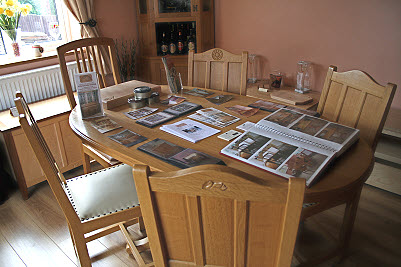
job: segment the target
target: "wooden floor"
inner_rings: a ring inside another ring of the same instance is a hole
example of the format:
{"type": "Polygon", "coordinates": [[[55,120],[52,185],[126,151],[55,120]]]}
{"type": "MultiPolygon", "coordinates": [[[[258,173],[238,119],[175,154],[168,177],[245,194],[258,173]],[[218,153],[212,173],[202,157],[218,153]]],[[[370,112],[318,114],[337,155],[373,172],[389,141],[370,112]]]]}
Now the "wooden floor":
{"type": "MultiPolygon", "coordinates": [[[[29,199],[24,201],[18,191],[12,193],[10,197],[0,208],[0,266],[77,266],[76,259],[68,231],[67,225],[62,213],[56,202],[48,185],[44,182],[38,185],[29,199]]],[[[401,266],[401,197],[373,187],[365,185],[362,195],[348,257],[340,263],[337,258],[319,266],[401,266]]],[[[328,247],[330,243],[323,239],[317,233],[326,230],[330,234],[325,236],[335,235],[340,224],[343,207],[338,207],[308,219],[301,227],[297,247],[307,255],[311,254],[316,255],[328,247]]],[[[121,233],[118,232],[88,243],[89,252],[94,266],[137,266],[135,260],[125,252],[125,244],[121,233]]],[[[131,232],[137,232],[137,226],[132,226],[131,232]]]]}

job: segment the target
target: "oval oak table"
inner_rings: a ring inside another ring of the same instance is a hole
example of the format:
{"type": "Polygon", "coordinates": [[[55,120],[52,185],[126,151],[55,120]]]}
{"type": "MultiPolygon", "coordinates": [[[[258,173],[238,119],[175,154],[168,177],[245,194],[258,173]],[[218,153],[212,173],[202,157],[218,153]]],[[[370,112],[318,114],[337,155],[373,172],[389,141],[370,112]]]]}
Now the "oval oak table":
{"type": "MultiPolygon", "coordinates": [[[[218,153],[230,142],[217,138],[217,134],[200,141],[195,144],[160,130],[160,126],[153,128],[143,127],[122,113],[131,110],[128,105],[123,105],[110,110],[105,110],[105,114],[111,119],[123,127],[103,134],[91,126],[90,120],[82,120],[78,106],[73,109],[69,118],[69,122],[72,129],[83,142],[129,165],[138,164],[148,164],[153,170],[168,171],[178,170],[178,168],[138,150],[137,147],[156,138],[160,138],[175,144],[200,151],[221,159],[229,166],[262,178],[271,183],[284,183],[288,180],[218,153]],[[124,129],[128,129],[149,139],[143,142],[128,148],[112,140],[108,136],[119,132],[124,129]]],[[[344,252],[347,247],[351,234],[362,187],[373,167],[374,159],[372,150],[364,140],[359,140],[329,166],[317,182],[305,191],[304,203],[309,203],[303,208],[302,219],[327,209],[345,203],[346,207],[342,226],[340,231],[338,243],[335,249],[326,255],[310,260],[306,265],[313,264],[326,260],[344,252]]],[[[231,100],[220,105],[213,104],[204,98],[183,94],[187,100],[200,104],[204,107],[214,107],[241,118],[241,120],[229,126],[222,128],[222,132],[226,132],[247,121],[257,122],[271,113],[261,110],[251,117],[246,117],[236,114],[225,108],[239,104],[245,106],[254,102],[259,99],[251,97],[236,95],[220,91],[208,90],[217,94],[229,94],[234,96],[231,100]]],[[[151,107],[158,107],[160,111],[168,107],[160,104],[155,104],[151,107]]],[[[166,123],[173,123],[187,117],[184,116],[166,123]]],[[[101,90],[110,90],[119,85],[115,85],[101,90]]],[[[167,98],[162,92],[161,98],[167,98]]]]}

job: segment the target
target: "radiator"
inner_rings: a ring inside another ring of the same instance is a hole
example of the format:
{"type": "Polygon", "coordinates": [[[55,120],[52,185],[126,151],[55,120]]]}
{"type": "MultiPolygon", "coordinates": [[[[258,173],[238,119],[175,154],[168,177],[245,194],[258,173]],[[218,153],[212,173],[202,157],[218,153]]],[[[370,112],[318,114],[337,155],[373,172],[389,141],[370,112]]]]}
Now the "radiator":
{"type": "MultiPolygon", "coordinates": [[[[21,91],[28,103],[35,102],[60,95],[65,94],[61,73],[59,65],[51,66],[0,76],[0,110],[10,109],[8,108],[15,106],[14,101],[16,91],[21,91]]],[[[67,68],[70,77],[70,81],[73,81],[73,75],[78,73],[77,65],[75,61],[67,64],[67,68]]],[[[73,90],[75,90],[75,86],[73,82],[72,83],[73,90]]]]}

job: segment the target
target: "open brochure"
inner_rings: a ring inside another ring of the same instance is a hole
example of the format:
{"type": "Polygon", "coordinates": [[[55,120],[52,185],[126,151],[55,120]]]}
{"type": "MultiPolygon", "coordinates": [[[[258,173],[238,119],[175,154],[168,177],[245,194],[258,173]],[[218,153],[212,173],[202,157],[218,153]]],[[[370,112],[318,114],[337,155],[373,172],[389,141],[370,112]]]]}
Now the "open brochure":
{"type": "Polygon", "coordinates": [[[83,119],[85,119],[102,116],[104,115],[103,107],[100,94],[98,81],[96,72],[86,72],[84,73],[78,73],[74,75],[74,79],[76,87],[78,98],[79,105],[83,119]]]}
{"type": "Polygon", "coordinates": [[[283,108],[271,114],[258,122],[254,126],[221,150],[222,154],[229,156],[286,178],[293,177],[297,177],[306,178],[306,186],[311,186],[332,160],[341,155],[347,148],[358,140],[359,136],[359,130],[300,113],[283,108]]]}
{"type": "Polygon", "coordinates": [[[161,139],[155,139],[137,148],[139,150],[149,154],[164,161],[181,168],[187,168],[196,166],[200,165],[211,164],[215,164],[226,165],[221,159],[213,157],[209,155],[202,152],[187,148],[182,147],[171,143],[161,139]]]}
{"type": "Polygon", "coordinates": [[[185,119],[172,124],[163,125],[160,129],[174,135],[194,143],[220,132],[221,131],[197,122],[189,119],[185,119]]]}

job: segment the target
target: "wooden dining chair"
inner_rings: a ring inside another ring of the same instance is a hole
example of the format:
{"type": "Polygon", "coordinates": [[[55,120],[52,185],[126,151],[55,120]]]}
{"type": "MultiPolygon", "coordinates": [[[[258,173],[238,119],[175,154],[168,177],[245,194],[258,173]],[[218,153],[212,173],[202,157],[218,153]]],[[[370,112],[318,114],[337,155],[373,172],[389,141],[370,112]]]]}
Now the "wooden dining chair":
{"type": "Polygon", "coordinates": [[[144,240],[132,241],[127,230],[127,226],[133,224],[133,220],[137,221],[141,215],[135,184],[132,174],[132,167],[122,164],[88,174],[66,180],[59,168],[46,142],[21,93],[17,92],[15,102],[19,115],[20,124],[44,173],[54,195],[66,218],[75,251],[81,266],[91,266],[91,260],[88,253],[86,243],[116,231],[121,230],[139,266],[146,265],[139,252],[139,248],[146,248],[146,244],[140,247],[144,240]]]}
{"type": "MultiPolygon", "coordinates": [[[[72,110],[76,105],[76,101],[74,95],[72,84],[73,84],[68,73],[66,56],[70,53],[74,54],[79,73],[93,71],[97,73],[100,88],[103,88],[107,86],[105,62],[110,63],[111,69],[115,84],[121,83],[121,79],[117,62],[117,58],[114,41],[110,38],[100,37],[98,38],[86,38],[70,42],[57,48],[58,57],[65,91],[71,108],[72,110]]],[[[84,143],[82,147],[84,172],[86,173],[90,172],[90,157],[106,168],[120,163],[119,161],[104,153],[84,143]]]]}
{"type": "MultiPolygon", "coordinates": [[[[359,129],[360,131],[360,138],[367,142],[371,146],[374,152],[381,133],[396,90],[397,85],[389,83],[385,86],[380,85],[366,73],[358,70],[354,70],[345,72],[337,72],[337,67],[330,65],[326,78],[318,106],[317,110],[321,115],[325,119],[359,129]]],[[[340,232],[338,249],[344,254],[349,244],[363,183],[368,179],[370,173],[367,173],[361,180],[361,184],[354,185],[343,192],[338,192],[338,198],[315,203],[306,204],[302,211],[301,219],[303,219],[339,205],[346,204],[342,227],[340,232]]]]}
{"type": "Polygon", "coordinates": [[[156,266],[278,266],[290,266],[296,237],[305,188],[305,179],[291,178],[289,182],[279,181],[272,183],[228,167],[219,165],[205,165],[172,172],[155,172],[151,173],[148,166],[140,165],[135,165],[133,172],[144,221],[147,231],[152,257],[156,266]]]}
{"type": "Polygon", "coordinates": [[[244,51],[239,55],[234,54],[219,48],[214,48],[202,53],[195,53],[190,50],[188,57],[188,86],[193,86],[211,89],[226,91],[242,95],[246,95],[247,72],[248,56],[248,52],[244,51]]]}

